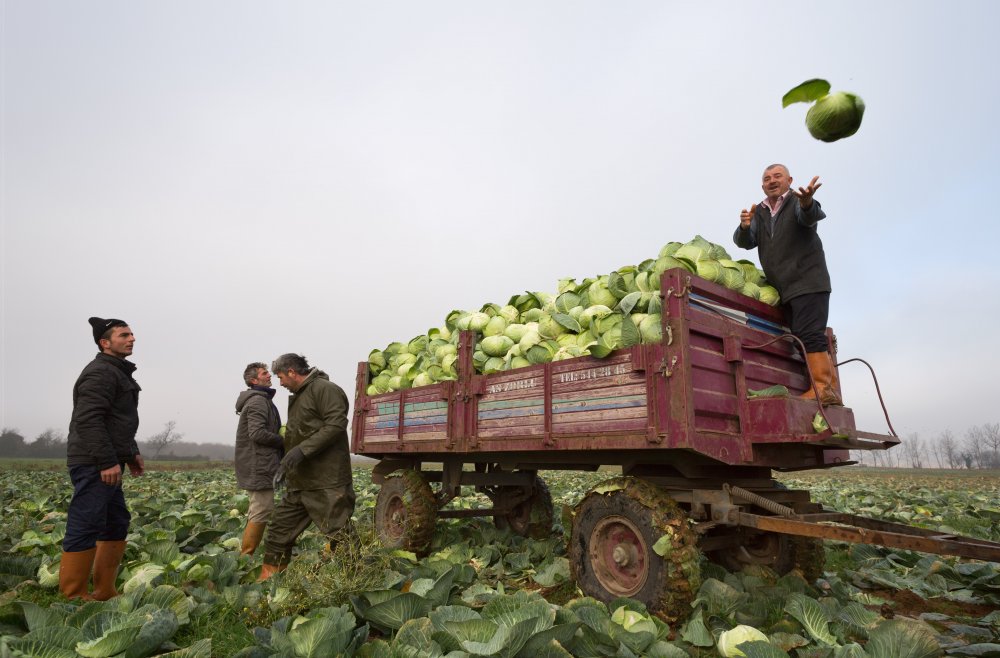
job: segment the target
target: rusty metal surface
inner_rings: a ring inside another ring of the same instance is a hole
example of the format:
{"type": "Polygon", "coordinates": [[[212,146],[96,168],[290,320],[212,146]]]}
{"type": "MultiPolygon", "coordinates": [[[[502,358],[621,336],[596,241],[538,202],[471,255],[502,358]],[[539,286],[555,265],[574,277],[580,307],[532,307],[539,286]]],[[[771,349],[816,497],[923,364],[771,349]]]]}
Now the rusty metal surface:
{"type": "Polygon", "coordinates": [[[437,518],[464,518],[494,516],[501,516],[511,512],[512,508],[505,509],[499,508],[473,508],[471,509],[444,509],[437,512],[437,518]]]}
{"type": "Polygon", "coordinates": [[[945,535],[934,531],[847,514],[822,513],[798,515],[793,518],[784,518],[764,516],[742,512],[737,515],[738,525],[776,533],[882,546],[935,554],[949,555],[1000,563],[1000,543],[956,535],[945,535]]]}

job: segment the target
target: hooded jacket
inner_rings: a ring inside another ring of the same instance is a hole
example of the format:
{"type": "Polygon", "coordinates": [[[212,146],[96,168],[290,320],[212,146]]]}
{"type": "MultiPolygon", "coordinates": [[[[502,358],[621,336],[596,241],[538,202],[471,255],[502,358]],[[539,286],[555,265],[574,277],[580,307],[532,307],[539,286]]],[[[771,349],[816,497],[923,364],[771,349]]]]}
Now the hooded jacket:
{"type": "Polygon", "coordinates": [[[313,368],[297,391],[293,393],[289,400],[285,439],[286,452],[299,445],[306,459],[286,475],[288,491],[339,488],[351,485],[350,455],[347,431],[349,402],[345,392],[322,371],[313,368]]]}
{"type": "Polygon", "coordinates": [[[272,489],[274,476],[278,468],[282,454],[282,439],[278,433],[281,423],[280,416],[267,392],[251,388],[240,392],[236,402],[236,411],[240,416],[237,429],[235,452],[235,468],[237,483],[241,489],[252,491],[272,489]]]}
{"type": "Polygon", "coordinates": [[[83,369],[73,388],[73,410],[67,440],[67,462],[69,466],[92,465],[102,470],[133,461],[139,452],[135,437],[139,423],[137,408],[140,386],[131,376],[137,366],[127,360],[101,353],[83,369]]]}

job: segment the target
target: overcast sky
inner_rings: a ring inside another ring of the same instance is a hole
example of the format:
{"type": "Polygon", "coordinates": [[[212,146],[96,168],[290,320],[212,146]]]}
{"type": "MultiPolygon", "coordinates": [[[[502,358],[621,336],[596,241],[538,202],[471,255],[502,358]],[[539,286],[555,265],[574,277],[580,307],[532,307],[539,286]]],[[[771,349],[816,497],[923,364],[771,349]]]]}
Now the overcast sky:
{"type": "MultiPolygon", "coordinates": [[[[839,337],[840,358],[863,357],[875,367],[896,431],[929,437],[999,420],[997,327],[1000,311],[997,203],[1000,145],[999,2],[709,2],[546,0],[514,2],[60,2],[2,0],[2,236],[2,426],[17,428],[30,440],[47,428],[67,431],[73,382],[95,352],[88,316],[125,318],[135,332],[142,440],[173,419],[188,441],[233,443],[244,365],[291,351],[303,353],[353,396],[356,368],[372,349],[425,332],[456,308],[475,309],[526,290],[555,291],[558,278],[596,276],[655,255],[663,243],[702,235],[742,257],[758,258],[730,244],[740,209],[760,200],[762,168],[784,161],[799,184],[818,174],[826,219],[820,226],[833,281],[830,323],[839,337]],[[785,91],[815,76],[862,97],[868,108],[858,134],[830,145],[813,140],[803,124],[807,105],[780,108],[785,91]]],[[[854,363],[841,370],[846,399],[863,430],[886,431],[868,370],[854,363]]]]}

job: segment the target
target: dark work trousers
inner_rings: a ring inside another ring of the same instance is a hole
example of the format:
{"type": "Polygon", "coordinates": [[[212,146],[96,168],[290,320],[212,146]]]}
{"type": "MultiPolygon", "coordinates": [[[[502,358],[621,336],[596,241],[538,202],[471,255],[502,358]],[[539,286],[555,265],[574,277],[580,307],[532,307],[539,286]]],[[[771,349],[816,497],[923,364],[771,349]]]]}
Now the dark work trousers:
{"type": "Polygon", "coordinates": [[[97,541],[118,541],[126,539],[131,517],[126,505],[121,484],[113,486],[101,482],[100,471],[95,465],[74,465],[69,468],[71,480],[74,487],[74,493],[70,503],[67,521],[66,533],[63,542],[63,550],[67,552],[85,551],[95,547],[97,541]]]}
{"type": "Polygon", "coordinates": [[[264,563],[279,566],[287,565],[291,559],[295,542],[312,522],[321,533],[329,537],[350,524],[356,498],[352,485],[347,486],[329,489],[286,491],[271,517],[264,543],[264,563]]]}
{"type": "Polygon", "coordinates": [[[829,348],[826,332],[829,310],[830,292],[810,293],[798,296],[781,305],[791,333],[800,339],[804,345],[807,353],[826,352],[829,348]]]}

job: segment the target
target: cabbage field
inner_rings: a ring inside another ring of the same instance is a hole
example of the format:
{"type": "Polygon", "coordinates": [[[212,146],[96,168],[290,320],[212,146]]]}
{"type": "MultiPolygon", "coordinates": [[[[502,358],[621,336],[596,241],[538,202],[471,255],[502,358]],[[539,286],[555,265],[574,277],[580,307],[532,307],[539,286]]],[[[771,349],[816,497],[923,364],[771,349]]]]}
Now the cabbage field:
{"type": "MultiPolygon", "coordinates": [[[[371,520],[377,490],[367,469],[356,468],[356,538],[344,538],[331,555],[316,532],[306,531],[290,569],[264,585],[254,583],[261,561],[238,555],[247,502],[229,470],[157,471],[125,481],[133,522],[118,587],[124,594],[107,602],[67,603],[57,595],[58,561],[71,488],[65,471],[2,470],[3,520],[0,530],[0,656],[68,656],[342,656],[664,657],[743,655],[752,657],[873,658],[1000,655],[1000,565],[859,546],[828,544],[822,576],[808,583],[797,570],[782,577],[759,565],[735,574],[705,560],[701,585],[687,618],[669,625],[626,598],[606,604],[582,596],[571,579],[566,547],[574,506],[592,486],[610,474],[542,472],[556,506],[556,525],[550,537],[535,541],[498,529],[487,518],[439,520],[432,552],[426,557],[384,550],[374,541],[371,520]]],[[[831,508],[1000,541],[1000,480],[995,473],[840,470],[781,478],[789,487],[812,489],[815,498],[831,508]]],[[[474,495],[452,502],[460,506],[478,504],[474,495]]]]}

